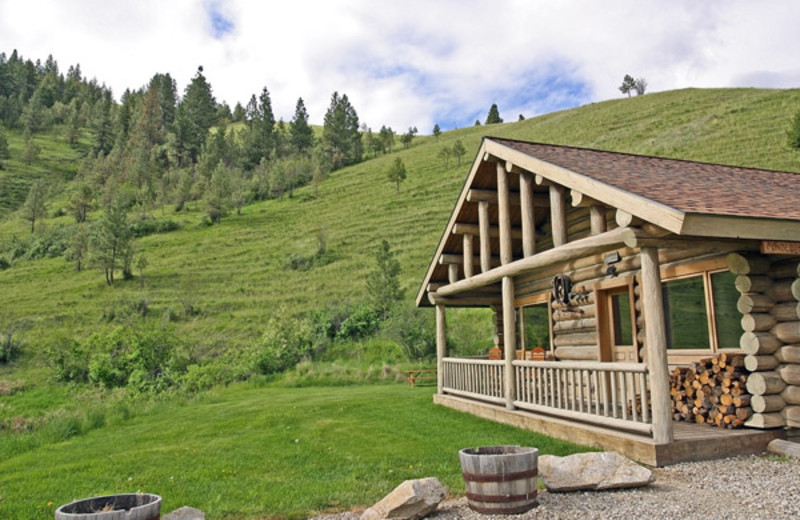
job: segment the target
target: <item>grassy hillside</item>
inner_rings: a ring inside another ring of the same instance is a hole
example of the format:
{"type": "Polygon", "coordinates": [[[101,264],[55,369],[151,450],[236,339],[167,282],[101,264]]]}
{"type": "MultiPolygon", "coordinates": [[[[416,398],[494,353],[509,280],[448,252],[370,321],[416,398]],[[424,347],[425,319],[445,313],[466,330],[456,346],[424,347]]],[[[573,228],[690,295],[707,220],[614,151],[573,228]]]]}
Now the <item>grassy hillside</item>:
{"type": "MultiPolygon", "coordinates": [[[[777,169],[800,171],[800,154],[786,147],[786,133],[792,116],[800,107],[800,90],[764,90],[748,89],[698,90],[690,89],[608,101],[508,124],[471,127],[444,133],[439,137],[418,137],[409,150],[397,145],[394,152],[333,173],[316,191],[312,186],[296,191],[294,197],[263,202],[246,207],[242,216],[230,215],[219,226],[201,227],[202,208],[196,206],[187,213],[163,215],[181,223],[179,231],[148,236],[136,242],[148,260],[143,286],[139,278],[107,287],[100,272],[90,269],[78,273],[62,258],[15,262],[12,268],[0,272],[3,301],[0,317],[9,320],[25,318],[30,326],[21,334],[28,355],[38,352],[58,336],[81,337],[109,324],[110,310],[117,316],[145,300],[151,317],[167,319],[180,314],[187,302],[200,312],[177,322],[180,332],[203,353],[245,344],[261,334],[265,320],[282,307],[290,315],[361,300],[365,296],[364,278],[374,263],[370,255],[383,238],[389,241],[403,266],[402,281],[410,305],[483,135],[487,135],[777,169]],[[321,232],[326,238],[333,262],[306,270],[291,269],[292,260],[314,255],[321,232]],[[451,145],[459,138],[470,152],[461,166],[452,159],[447,169],[437,155],[441,147],[451,145]],[[385,172],[397,155],[405,162],[409,175],[397,195],[385,172]]],[[[28,224],[12,215],[0,222],[0,241],[28,235],[28,224]]],[[[49,228],[69,223],[67,216],[48,220],[49,228]]]]}

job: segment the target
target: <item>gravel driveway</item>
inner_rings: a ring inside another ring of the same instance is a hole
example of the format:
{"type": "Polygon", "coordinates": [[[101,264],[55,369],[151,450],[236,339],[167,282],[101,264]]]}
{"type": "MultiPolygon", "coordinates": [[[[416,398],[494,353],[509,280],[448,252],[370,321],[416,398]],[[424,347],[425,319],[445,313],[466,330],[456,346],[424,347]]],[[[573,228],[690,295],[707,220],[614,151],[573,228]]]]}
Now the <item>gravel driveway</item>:
{"type": "MultiPolygon", "coordinates": [[[[467,519],[483,520],[498,519],[568,519],[591,520],[632,519],[675,519],[686,520],[696,518],[742,520],[800,520],[800,461],[772,456],[743,456],[713,461],[683,463],[656,470],[656,481],[648,487],[630,490],[595,492],[555,493],[539,492],[537,507],[522,515],[500,516],[481,515],[472,511],[463,497],[445,501],[429,519],[434,520],[467,519]]],[[[358,520],[359,514],[343,513],[338,515],[322,515],[314,520],[358,520]]]]}

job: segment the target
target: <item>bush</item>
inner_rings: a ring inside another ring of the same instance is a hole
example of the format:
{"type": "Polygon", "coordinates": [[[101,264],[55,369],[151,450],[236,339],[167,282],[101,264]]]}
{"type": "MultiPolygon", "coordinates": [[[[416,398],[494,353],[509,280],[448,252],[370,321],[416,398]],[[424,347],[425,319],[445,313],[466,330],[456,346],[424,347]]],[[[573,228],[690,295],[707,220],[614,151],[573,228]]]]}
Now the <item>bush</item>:
{"type": "Polygon", "coordinates": [[[7,258],[3,256],[0,256],[0,271],[6,270],[7,269],[11,267],[11,264],[7,258]]]}
{"type": "Polygon", "coordinates": [[[396,306],[383,327],[386,335],[396,341],[401,345],[406,356],[411,360],[426,360],[436,357],[436,331],[431,315],[432,313],[406,306],[396,306]]]}
{"type": "Polygon", "coordinates": [[[165,233],[177,230],[181,227],[179,223],[169,219],[164,220],[142,220],[132,223],[131,227],[134,237],[138,238],[159,233],[165,233]]]}
{"type": "Polygon", "coordinates": [[[54,373],[54,377],[57,381],[64,382],[77,382],[84,383],[89,381],[89,354],[85,347],[75,340],[62,338],[46,348],[46,356],[49,364],[54,373]]]}
{"type": "Polygon", "coordinates": [[[308,321],[287,316],[284,308],[271,317],[267,324],[266,329],[261,339],[250,347],[251,359],[252,366],[258,373],[266,375],[282,372],[289,368],[293,367],[310,352],[312,345],[312,331],[308,321]]]}
{"type": "Polygon", "coordinates": [[[366,304],[360,304],[351,310],[348,315],[343,321],[336,334],[336,339],[340,340],[357,339],[366,337],[374,333],[380,325],[381,321],[381,312],[366,304]]]}

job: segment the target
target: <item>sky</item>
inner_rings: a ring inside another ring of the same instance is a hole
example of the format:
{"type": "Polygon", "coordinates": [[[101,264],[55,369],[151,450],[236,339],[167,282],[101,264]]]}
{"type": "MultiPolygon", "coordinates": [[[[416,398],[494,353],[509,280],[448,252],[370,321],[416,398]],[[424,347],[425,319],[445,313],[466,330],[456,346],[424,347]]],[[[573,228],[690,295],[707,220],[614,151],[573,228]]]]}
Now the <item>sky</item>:
{"type": "Polygon", "coordinates": [[[437,123],[444,131],[484,121],[491,105],[496,103],[505,122],[623,96],[619,89],[625,74],[646,79],[649,92],[687,88],[747,87],[800,88],[800,0],[185,0],[0,0],[0,52],[18,51],[24,58],[43,61],[52,54],[64,74],[70,65],[79,64],[84,76],[112,88],[117,100],[125,90],[143,88],[156,73],[170,73],[181,95],[201,65],[217,100],[233,107],[268,87],[276,118],[291,121],[298,98],[303,98],[312,123],[321,124],[333,92],[347,95],[363,123],[377,131],[383,124],[402,134],[413,125],[427,135],[437,123]]]}

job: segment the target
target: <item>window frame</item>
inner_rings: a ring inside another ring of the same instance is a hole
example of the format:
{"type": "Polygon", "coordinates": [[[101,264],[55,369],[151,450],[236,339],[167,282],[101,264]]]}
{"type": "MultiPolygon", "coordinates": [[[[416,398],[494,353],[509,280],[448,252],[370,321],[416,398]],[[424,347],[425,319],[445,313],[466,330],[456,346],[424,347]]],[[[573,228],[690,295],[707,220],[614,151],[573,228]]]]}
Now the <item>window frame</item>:
{"type": "Polygon", "coordinates": [[[517,324],[517,349],[531,350],[537,345],[527,346],[524,331],[525,324],[524,307],[541,306],[547,306],[548,328],[548,342],[549,346],[545,348],[546,354],[554,354],[555,348],[553,338],[553,312],[551,304],[550,292],[519,298],[515,303],[515,308],[517,324]]]}

